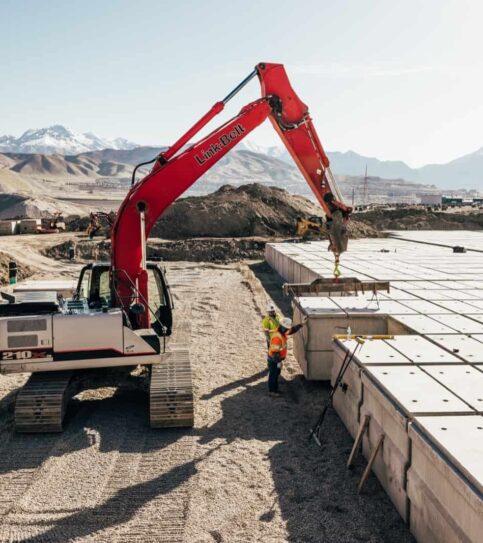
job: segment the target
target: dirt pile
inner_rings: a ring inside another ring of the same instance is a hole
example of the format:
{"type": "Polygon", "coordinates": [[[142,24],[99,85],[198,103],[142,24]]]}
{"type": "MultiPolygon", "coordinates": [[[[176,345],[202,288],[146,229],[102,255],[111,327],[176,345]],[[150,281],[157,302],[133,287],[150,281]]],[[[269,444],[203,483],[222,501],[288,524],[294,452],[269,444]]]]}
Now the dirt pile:
{"type": "MultiPolygon", "coordinates": [[[[243,238],[193,238],[185,240],[148,240],[148,259],[155,260],[224,263],[246,260],[263,259],[265,244],[272,241],[278,241],[280,239],[255,237],[247,237],[243,238]]],[[[66,241],[62,243],[48,248],[44,251],[44,255],[56,259],[67,259],[69,249],[74,243],[75,247],[76,258],[92,260],[110,261],[110,240],[81,240],[79,241],[66,241]]]]}
{"type": "MultiPolygon", "coordinates": [[[[311,215],[323,215],[320,207],[304,197],[291,194],[282,189],[253,183],[237,187],[226,185],[215,192],[206,196],[183,198],[174,203],[157,223],[151,232],[151,236],[166,239],[182,239],[198,237],[216,237],[220,238],[265,236],[276,237],[294,236],[297,217],[307,217],[311,215]]],[[[351,237],[378,237],[377,232],[367,225],[361,225],[354,222],[350,227],[351,237]]]]}
{"type": "MultiPolygon", "coordinates": [[[[0,252],[0,285],[7,285],[9,281],[8,272],[9,266],[9,262],[13,260],[12,256],[2,252],[0,252]]],[[[32,275],[33,271],[30,267],[24,264],[17,263],[18,271],[17,280],[22,280],[32,275]]]]}
{"type": "Polygon", "coordinates": [[[305,216],[319,211],[316,206],[304,198],[291,195],[283,189],[265,187],[259,184],[249,184],[236,188],[230,185],[225,185],[215,192],[206,196],[183,198],[174,203],[157,223],[152,232],[151,236],[166,239],[180,239],[194,237],[236,237],[259,236],[292,235],[297,215],[305,216]]]}
{"type": "MultiPolygon", "coordinates": [[[[226,185],[210,195],[182,198],[175,202],[164,214],[151,231],[151,237],[169,240],[187,240],[193,238],[290,237],[294,236],[297,217],[307,217],[313,215],[323,215],[320,206],[301,196],[291,194],[283,189],[253,183],[239,187],[226,185]]],[[[378,237],[378,232],[368,224],[350,220],[349,229],[351,238],[378,237]]],[[[66,218],[67,231],[84,232],[89,224],[89,218],[77,215],[66,218]]],[[[106,231],[104,227],[99,231],[99,235],[106,237],[106,231]]]]}
{"type": "Polygon", "coordinates": [[[89,216],[71,215],[65,218],[66,230],[70,232],[85,232],[89,226],[90,220],[89,216]]]}
{"type": "Polygon", "coordinates": [[[479,230],[483,229],[483,213],[477,211],[473,212],[459,213],[443,211],[434,211],[418,206],[420,207],[406,207],[395,209],[380,209],[354,214],[357,223],[362,223],[379,230],[472,230],[479,230]]]}
{"type": "Polygon", "coordinates": [[[35,197],[22,194],[11,194],[0,194],[0,219],[25,218],[36,218],[49,217],[59,212],[65,215],[73,214],[85,209],[86,214],[89,208],[80,205],[72,204],[68,202],[48,197],[35,197]]]}
{"type": "MultiPolygon", "coordinates": [[[[284,240],[296,241],[295,230],[297,217],[323,214],[321,208],[304,197],[293,195],[282,189],[253,183],[236,188],[228,185],[207,196],[183,198],[175,202],[152,229],[148,247],[148,257],[156,259],[213,262],[220,263],[263,258],[265,243],[284,240]]],[[[98,237],[95,241],[83,240],[75,244],[78,258],[110,260],[110,241],[98,237]]],[[[379,232],[368,224],[358,221],[349,221],[350,239],[382,236],[379,232]]],[[[66,218],[67,230],[81,232],[87,230],[88,217],[73,216],[66,218]]],[[[57,258],[66,258],[71,242],[67,241],[46,250],[46,256],[57,258]]],[[[105,237],[105,228],[99,233],[105,237]]]]}

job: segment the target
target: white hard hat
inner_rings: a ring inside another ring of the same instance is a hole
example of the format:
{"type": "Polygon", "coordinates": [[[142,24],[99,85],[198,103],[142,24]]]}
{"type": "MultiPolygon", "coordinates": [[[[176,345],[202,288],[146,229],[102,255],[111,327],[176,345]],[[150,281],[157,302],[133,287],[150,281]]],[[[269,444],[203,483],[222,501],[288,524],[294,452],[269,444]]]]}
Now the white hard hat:
{"type": "Polygon", "coordinates": [[[274,303],[272,302],[268,302],[266,308],[267,313],[274,312],[276,312],[276,307],[274,303]]]}
{"type": "Polygon", "coordinates": [[[290,329],[292,326],[292,321],[290,318],[286,317],[285,317],[281,319],[280,324],[283,327],[287,329],[290,329]]]}

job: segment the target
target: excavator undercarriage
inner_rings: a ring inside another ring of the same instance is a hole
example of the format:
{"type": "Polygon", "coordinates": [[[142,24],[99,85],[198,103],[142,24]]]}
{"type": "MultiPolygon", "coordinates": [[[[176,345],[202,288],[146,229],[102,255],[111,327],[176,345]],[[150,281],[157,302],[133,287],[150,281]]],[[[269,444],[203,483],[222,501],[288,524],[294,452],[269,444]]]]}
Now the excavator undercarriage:
{"type": "Polygon", "coordinates": [[[134,329],[137,308],[134,303],[132,312],[111,307],[109,279],[110,264],[96,263],[83,267],[74,298],[66,301],[52,292],[22,292],[0,305],[0,369],[2,373],[33,372],[17,396],[15,407],[15,427],[18,432],[62,432],[64,418],[69,400],[85,387],[86,375],[104,368],[122,368],[129,373],[135,366],[145,366],[150,400],[150,421],[153,428],[193,425],[193,399],[188,342],[181,326],[172,334],[172,302],[164,271],[155,263],[147,263],[153,325],[148,329],[134,329]]]}

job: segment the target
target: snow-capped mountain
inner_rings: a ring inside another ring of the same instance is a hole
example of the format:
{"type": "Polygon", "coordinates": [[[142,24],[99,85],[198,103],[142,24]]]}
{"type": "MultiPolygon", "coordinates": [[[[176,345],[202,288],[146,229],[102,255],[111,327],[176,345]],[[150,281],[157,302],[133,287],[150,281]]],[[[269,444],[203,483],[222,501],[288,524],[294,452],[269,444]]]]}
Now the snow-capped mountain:
{"type": "Polygon", "coordinates": [[[139,145],[122,138],[118,138],[111,140],[100,137],[92,133],[79,133],[60,125],[54,125],[47,128],[35,129],[26,130],[19,138],[9,135],[0,137],[0,152],[23,153],[32,153],[74,155],[85,152],[100,150],[108,148],[117,150],[130,149],[137,147],[139,145]]]}
{"type": "MultiPolygon", "coordinates": [[[[430,164],[417,168],[412,168],[401,161],[380,160],[374,157],[363,156],[353,151],[339,152],[327,152],[331,165],[332,172],[339,175],[363,176],[367,166],[368,175],[385,179],[397,179],[426,184],[431,183],[442,189],[483,189],[483,147],[476,151],[444,164],[430,164]]],[[[135,164],[127,157],[133,149],[135,154],[144,156],[150,147],[141,147],[137,144],[122,138],[106,139],[89,132],[82,134],[59,125],[54,125],[47,128],[28,130],[19,138],[9,135],[0,137],[0,153],[19,153],[45,155],[57,154],[71,156],[108,150],[103,153],[103,159],[112,154],[112,161],[124,164],[135,164]]],[[[282,146],[263,146],[249,140],[244,140],[235,148],[249,165],[246,171],[259,172],[255,166],[263,163],[265,167],[272,159],[274,171],[279,171],[284,164],[293,167],[293,161],[286,149],[282,146]]],[[[228,171],[232,165],[225,160],[219,163],[228,171]]],[[[158,151],[165,146],[158,145],[151,148],[158,151]]],[[[11,158],[3,156],[3,162],[10,162],[11,158]]],[[[292,173],[285,173],[288,179],[292,179],[292,173]]],[[[236,178],[236,171],[230,171],[236,178]]],[[[22,168],[31,161],[22,164],[22,168]]],[[[0,156],[0,169],[2,160],[0,156]]]]}
{"type": "Polygon", "coordinates": [[[290,157],[286,149],[281,146],[263,146],[249,140],[244,140],[237,146],[237,150],[245,150],[257,153],[284,160],[287,156],[289,159],[290,157]]]}

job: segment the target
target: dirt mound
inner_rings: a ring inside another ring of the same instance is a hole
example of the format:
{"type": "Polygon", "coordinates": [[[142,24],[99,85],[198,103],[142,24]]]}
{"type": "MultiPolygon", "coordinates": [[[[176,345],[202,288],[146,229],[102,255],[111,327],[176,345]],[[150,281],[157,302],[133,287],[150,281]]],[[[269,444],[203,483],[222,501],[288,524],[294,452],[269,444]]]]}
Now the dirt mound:
{"type": "Polygon", "coordinates": [[[422,207],[407,207],[396,209],[381,209],[355,214],[354,217],[358,222],[380,230],[457,230],[461,229],[468,230],[479,230],[483,229],[483,213],[479,212],[457,213],[429,210],[422,207]]]}
{"type": "MultiPolygon", "coordinates": [[[[6,253],[0,252],[0,285],[7,285],[9,280],[8,277],[8,268],[9,262],[14,259],[6,253]]],[[[19,281],[24,279],[32,275],[33,271],[29,266],[23,264],[17,263],[18,269],[18,273],[17,278],[19,281]]]]}
{"type": "MultiPolygon", "coordinates": [[[[275,239],[256,237],[246,237],[242,238],[198,238],[182,240],[149,240],[147,248],[148,258],[153,260],[176,261],[207,262],[219,263],[236,262],[242,260],[263,259],[266,242],[279,241],[279,239],[275,239]]],[[[82,240],[78,242],[70,240],[48,248],[44,252],[45,256],[57,259],[66,259],[71,245],[75,244],[76,257],[88,260],[94,260],[109,261],[111,244],[109,240],[98,241],[82,240]]]]}
{"type": "Polygon", "coordinates": [[[85,232],[89,226],[90,220],[89,216],[70,215],[65,218],[66,231],[73,232],[85,232]]]}
{"type": "Polygon", "coordinates": [[[78,204],[72,204],[68,202],[48,197],[36,197],[19,194],[0,194],[0,219],[27,218],[36,218],[49,217],[58,212],[62,213],[63,215],[78,214],[81,209],[87,213],[88,208],[78,204]]]}
{"type": "MultiPolygon", "coordinates": [[[[301,196],[293,195],[282,189],[274,187],[268,187],[255,183],[236,187],[225,185],[215,192],[206,196],[183,198],[174,203],[157,223],[151,232],[151,236],[166,239],[183,239],[195,237],[239,237],[268,236],[282,237],[293,236],[297,217],[307,217],[311,215],[322,215],[321,207],[301,196]]],[[[353,224],[350,229],[353,236],[362,237],[373,237],[379,235],[372,228],[353,224]]]]}

